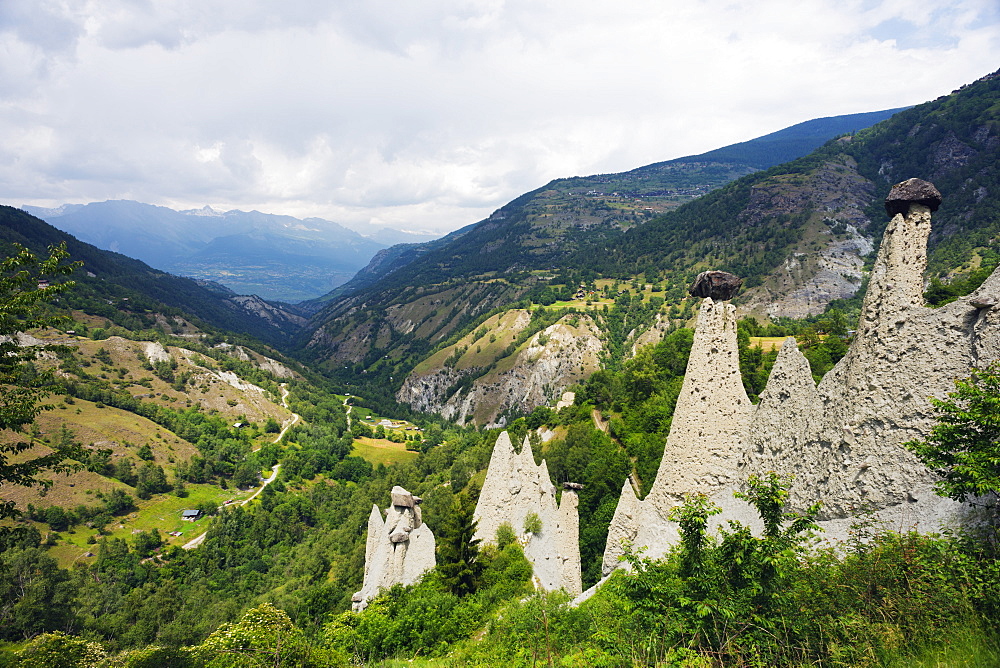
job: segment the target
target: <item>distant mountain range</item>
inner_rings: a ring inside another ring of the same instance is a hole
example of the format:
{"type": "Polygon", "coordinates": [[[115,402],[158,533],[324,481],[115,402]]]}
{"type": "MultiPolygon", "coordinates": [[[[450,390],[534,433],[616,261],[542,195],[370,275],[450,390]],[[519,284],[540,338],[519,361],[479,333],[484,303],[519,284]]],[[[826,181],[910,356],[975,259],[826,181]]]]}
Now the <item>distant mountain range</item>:
{"type": "Polygon", "coordinates": [[[391,244],[427,241],[435,237],[370,226],[369,237],[333,222],[317,218],[299,219],[294,217],[236,210],[221,212],[210,208],[183,211],[125,200],[65,206],[51,209],[27,206],[23,209],[88,243],[141,260],[152,266],[183,276],[217,282],[240,294],[254,294],[266,299],[295,302],[319,297],[346,281],[367,264],[375,253],[391,244]]]}
{"type": "Polygon", "coordinates": [[[176,276],[151,267],[141,261],[88,244],[21,210],[0,205],[0,257],[13,253],[13,244],[20,244],[40,256],[45,256],[47,247],[65,243],[72,260],[82,262],[82,267],[71,276],[78,285],[61,298],[63,304],[74,310],[103,318],[131,329],[153,329],[164,324],[163,318],[181,317],[197,322],[199,329],[216,333],[234,332],[248,335],[275,345],[286,344],[307,321],[301,316],[256,297],[240,296],[215,283],[176,276]]]}

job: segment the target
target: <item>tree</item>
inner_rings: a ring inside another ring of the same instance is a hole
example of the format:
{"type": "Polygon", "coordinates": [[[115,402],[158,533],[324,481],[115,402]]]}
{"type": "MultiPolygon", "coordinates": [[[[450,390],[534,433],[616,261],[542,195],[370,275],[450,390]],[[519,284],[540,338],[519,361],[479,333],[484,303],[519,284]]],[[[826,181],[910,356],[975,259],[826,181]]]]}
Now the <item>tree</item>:
{"type": "MultiPolygon", "coordinates": [[[[44,303],[73,286],[72,282],[47,284],[48,279],[71,273],[78,263],[67,263],[68,254],[64,245],[49,248],[49,258],[40,260],[24,247],[15,244],[15,254],[0,262],[0,393],[0,431],[7,430],[22,433],[46,407],[39,403],[47,392],[46,387],[52,376],[29,373],[36,349],[19,345],[18,334],[33,329],[57,324],[60,320],[43,310],[44,303]],[[33,375],[30,382],[24,382],[33,375]]],[[[33,446],[30,440],[18,440],[14,442],[0,442],[0,487],[8,485],[26,486],[47,485],[52,483],[41,477],[45,472],[64,472],[72,469],[68,459],[81,460],[84,456],[78,443],[59,441],[48,454],[24,458],[23,454],[33,446]]],[[[14,518],[20,515],[13,501],[0,501],[0,520],[14,518]]],[[[15,529],[0,527],[0,538],[15,529]]]]}
{"type": "Polygon", "coordinates": [[[18,653],[18,665],[27,668],[76,668],[80,666],[92,666],[106,656],[104,649],[97,643],[56,631],[37,636],[18,653]]]}
{"type": "Polygon", "coordinates": [[[291,667],[306,668],[345,665],[343,657],[334,652],[328,652],[312,647],[302,631],[294,625],[286,613],[269,603],[265,603],[244,613],[238,622],[223,624],[192,652],[209,665],[221,668],[291,667]]]}
{"type": "Polygon", "coordinates": [[[969,378],[956,381],[956,390],[943,400],[932,398],[931,402],[937,414],[937,423],[926,440],[914,440],[903,444],[942,479],[935,484],[937,494],[961,501],[969,501],[1000,491],[1000,361],[981,369],[973,369],[969,378]]]}
{"type": "Polygon", "coordinates": [[[438,569],[443,583],[454,595],[461,596],[474,592],[477,587],[481,568],[477,561],[479,554],[479,540],[474,538],[476,523],[474,519],[474,504],[462,495],[457,495],[453,500],[450,512],[446,515],[439,534],[438,549],[438,569]]]}
{"type": "Polygon", "coordinates": [[[138,469],[136,486],[137,496],[142,499],[148,499],[152,494],[163,493],[170,491],[171,486],[167,481],[165,473],[162,467],[151,461],[145,463],[138,469]]]}
{"type": "Polygon", "coordinates": [[[72,616],[73,589],[68,571],[59,568],[55,560],[39,548],[10,549],[0,555],[0,640],[23,640],[42,632],[65,627],[72,616]]]}

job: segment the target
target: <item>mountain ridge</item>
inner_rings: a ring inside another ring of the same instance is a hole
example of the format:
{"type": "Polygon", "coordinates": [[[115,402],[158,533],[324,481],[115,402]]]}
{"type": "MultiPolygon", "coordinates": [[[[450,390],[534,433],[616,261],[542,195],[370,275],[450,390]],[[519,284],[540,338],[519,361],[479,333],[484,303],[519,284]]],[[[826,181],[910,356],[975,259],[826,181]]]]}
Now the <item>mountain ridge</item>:
{"type": "MultiPolygon", "coordinates": [[[[745,278],[745,292],[736,301],[742,314],[766,318],[815,316],[837,300],[852,298],[863,284],[866,261],[885,224],[878,195],[892,183],[913,176],[938,181],[948,203],[938,215],[939,226],[931,241],[931,269],[942,275],[962,269],[969,257],[989,256],[997,222],[989,216],[1000,194],[996,170],[998,118],[992,109],[1000,93],[1000,83],[987,76],[971,86],[900,112],[872,127],[831,140],[806,156],[740,177],[681,206],[663,206],[659,215],[646,210],[652,198],[599,189],[582,177],[555,181],[512,201],[456,239],[430,249],[363,288],[332,300],[313,317],[300,340],[304,355],[335,373],[367,376],[395,389],[404,377],[411,384],[394,398],[438,410],[463,404],[491,376],[490,367],[511,364],[502,360],[528,348],[512,349],[457,376],[464,355],[473,354],[457,343],[490,315],[508,309],[556,305],[567,312],[596,313],[604,338],[603,363],[613,365],[641,339],[648,342],[690,317],[685,288],[700,270],[725,269],[745,278]],[[426,387],[434,396],[417,397],[411,372],[417,363],[444,349],[457,364],[426,387]],[[655,322],[660,334],[644,336],[655,322]]],[[[527,368],[508,373],[509,382],[487,394],[493,409],[465,405],[461,412],[492,423],[501,412],[530,412],[537,403],[504,398],[532,396],[527,368]]],[[[549,338],[554,331],[527,329],[524,336],[549,338]]],[[[549,384],[546,397],[558,396],[562,380],[549,384]]],[[[518,346],[538,345],[531,337],[518,346]]]]}
{"type": "MultiPolygon", "coordinates": [[[[119,252],[175,274],[222,283],[241,294],[256,294],[267,299],[294,302],[319,297],[352,277],[386,243],[363,235],[343,225],[319,218],[299,219],[291,216],[239,210],[219,211],[209,207],[179,211],[166,207],[127,200],[111,200],[86,204],[63,205],[56,208],[29,207],[25,209],[59,228],[101,248],[119,252]]],[[[370,226],[372,233],[394,243],[401,240],[422,241],[426,236],[370,226]]]]}

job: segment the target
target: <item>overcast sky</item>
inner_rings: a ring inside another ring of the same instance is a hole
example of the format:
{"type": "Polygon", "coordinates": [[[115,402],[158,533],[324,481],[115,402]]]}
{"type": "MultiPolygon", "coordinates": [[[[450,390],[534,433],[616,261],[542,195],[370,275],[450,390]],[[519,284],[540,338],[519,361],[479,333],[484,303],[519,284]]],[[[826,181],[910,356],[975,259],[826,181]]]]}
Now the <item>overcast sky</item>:
{"type": "Polygon", "coordinates": [[[933,99],[1000,67],[1000,1],[976,0],[558,0],[0,0],[0,204],[45,206],[126,198],[178,208],[235,208],[443,232],[478,220],[516,196],[558,177],[621,171],[742,141],[812,118],[905,106],[933,99]]]}

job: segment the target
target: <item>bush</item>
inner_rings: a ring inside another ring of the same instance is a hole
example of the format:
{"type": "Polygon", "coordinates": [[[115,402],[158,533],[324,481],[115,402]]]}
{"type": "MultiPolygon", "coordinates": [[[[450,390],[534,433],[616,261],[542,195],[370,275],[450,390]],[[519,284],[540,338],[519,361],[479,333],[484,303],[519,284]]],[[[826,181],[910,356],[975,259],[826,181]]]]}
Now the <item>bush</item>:
{"type": "Polygon", "coordinates": [[[37,636],[18,653],[19,661],[17,665],[22,668],[88,668],[106,656],[102,645],[56,631],[37,636]]]}

